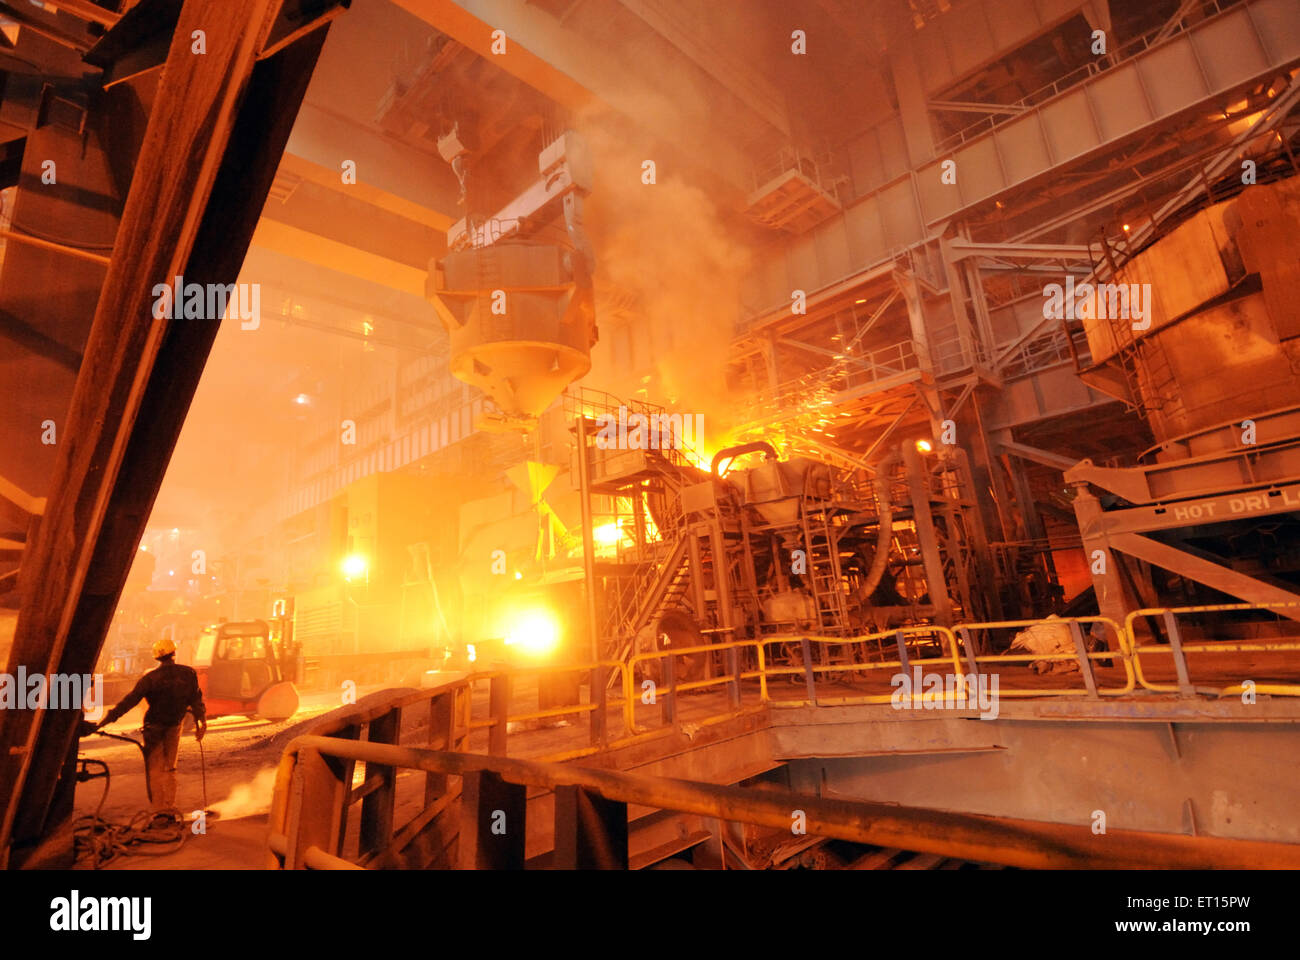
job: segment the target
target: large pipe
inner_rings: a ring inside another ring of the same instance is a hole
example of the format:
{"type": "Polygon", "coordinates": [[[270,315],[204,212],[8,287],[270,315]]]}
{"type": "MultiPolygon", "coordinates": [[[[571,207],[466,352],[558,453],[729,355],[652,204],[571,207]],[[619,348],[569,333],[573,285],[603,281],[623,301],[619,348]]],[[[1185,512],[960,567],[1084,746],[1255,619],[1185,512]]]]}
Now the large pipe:
{"type": "Polygon", "coordinates": [[[893,509],[890,486],[890,469],[901,460],[901,452],[889,455],[876,466],[873,484],[877,505],[878,520],[879,524],[875,552],[861,591],[863,599],[867,599],[877,588],[886,568],[892,539],[893,509]]]}
{"type": "Polygon", "coordinates": [[[754,441],[722,449],[712,457],[710,471],[715,476],[719,476],[718,469],[721,462],[747,453],[761,451],[765,453],[766,459],[777,460],[777,452],[771,444],[765,441],[754,441]]]}

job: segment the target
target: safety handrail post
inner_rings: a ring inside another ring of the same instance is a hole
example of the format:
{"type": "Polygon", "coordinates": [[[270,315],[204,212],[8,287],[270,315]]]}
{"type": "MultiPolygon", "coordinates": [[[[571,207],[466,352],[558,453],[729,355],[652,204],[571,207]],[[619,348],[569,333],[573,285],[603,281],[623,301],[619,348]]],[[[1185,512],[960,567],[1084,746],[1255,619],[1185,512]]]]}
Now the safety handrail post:
{"type": "Polygon", "coordinates": [[[940,626],[936,629],[947,639],[949,645],[950,651],[953,674],[956,678],[962,676],[962,659],[956,634],[948,627],[940,626]]]}
{"type": "Polygon", "coordinates": [[[970,630],[964,626],[960,626],[956,628],[956,633],[960,638],[965,654],[967,664],[972,675],[978,675],[979,671],[977,656],[974,646],[974,639],[970,630]]]}
{"type": "Polygon", "coordinates": [[[815,705],[817,701],[814,671],[811,662],[811,641],[805,636],[800,638],[801,657],[803,664],[808,700],[815,705]]]}
{"type": "Polygon", "coordinates": [[[505,755],[507,751],[508,715],[510,700],[510,675],[504,671],[493,674],[489,682],[489,713],[492,724],[489,731],[489,755],[505,755]]]}
{"type": "Polygon", "coordinates": [[[1068,626],[1075,648],[1080,668],[1090,699],[1095,699],[1099,696],[1097,683],[1080,624],[1077,620],[1070,619],[1068,626]]]}
{"type": "Polygon", "coordinates": [[[664,678],[666,682],[667,692],[659,698],[662,722],[666,725],[676,726],[678,721],[678,713],[676,699],[676,679],[675,656],[672,652],[668,652],[663,658],[664,668],[664,678]]]}
{"type": "Polygon", "coordinates": [[[740,708],[742,701],[741,684],[743,679],[740,652],[738,646],[732,645],[725,652],[727,666],[731,679],[728,684],[729,700],[733,708],[740,708]]]}
{"type": "Polygon", "coordinates": [[[899,629],[895,631],[895,637],[900,665],[900,672],[904,674],[909,674],[909,662],[906,647],[905,630],[899,629]]]}
{"type": "Polygon", "coordinates": [[[341,854],[346,826],[351,772],[355,762],[335,757],[326,758],[319,750],[309,747],[298,751],[293,775],[294,783],[289,799],[286,834],[289,841],[285,853],[285,868],[298,869],[305,867],[304,859],[309,848],[315,847],[332,854],[341,854]],[[305,802],[309,798],[315,802],[305,802]]]}
{"type": "Polygon", "coordinates": [[[607,741],[607,689],[602,673],[602,667],[598,663],[590,670],[589,677],[591,705],[593,709],[589,711],[589,722],[590,744],[596,747],[603,747],[607,741]]]}
{"type": "MultiPolygon", "coordinates": [[[[360,851],[363,856],[385,850],[391,841],[396,794],[396,771],[392,766],[373,765],[367,761],[365,770],[366,780],[376,775],[381,779],[381,786],[365,795],[361,801],[360,828],[360,851]]],[[[401,719],[401,706],[395,706],[391,711],[369,721],[367,738],[369,742],[397,745],[400,739],[401,719]]]]}
{"type": "Polygon", "coordinates": [[[1195,696],[1195,690],[1192,684],[1181,642],[1181,636],[1173,610],[1166,610],[1162,618],[1165,625],[1178,679],[1179,695],[1183,698],[1191,698],[1195,696]]]}
{"type": "Polygon", "coordinates": [[[634,694],[635,673],[634,669],[635,659],[619,667],[623,688],[623,712],[624,732],[626,736],[632,736],[636,733],[635,714],[635,708],[636,700],[634,694]]]}
{"type": "MultiPolygon", "coordinates": [[[[428,702],[428,714],[429,734],[427,738],[431,746],[449,751],[455,750],[455,692],[432,696],[428,702]]],[[[429,772],[425,774],[425,805],[429,806],[446,791],[447,781],[445,775],[429,772]]]]}

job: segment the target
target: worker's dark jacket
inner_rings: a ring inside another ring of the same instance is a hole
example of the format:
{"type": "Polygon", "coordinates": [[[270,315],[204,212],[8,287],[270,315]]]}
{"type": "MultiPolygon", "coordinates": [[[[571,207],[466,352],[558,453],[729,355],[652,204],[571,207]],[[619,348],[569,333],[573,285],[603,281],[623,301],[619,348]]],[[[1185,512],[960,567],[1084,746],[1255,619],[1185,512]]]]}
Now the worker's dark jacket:
{"type": "Polygon", "coordinates": [[[192,709],[196,720],[205,720],[205,709],[197,675],[193,668],[165,660],[155,669],[142,676],[127,696],[109,712],[103,721],[105,725],[113,722],[128,712],[144,698],[149,704],[143,722],[147,725],[167,727],[182,723],[187,708],[192,709]]]}

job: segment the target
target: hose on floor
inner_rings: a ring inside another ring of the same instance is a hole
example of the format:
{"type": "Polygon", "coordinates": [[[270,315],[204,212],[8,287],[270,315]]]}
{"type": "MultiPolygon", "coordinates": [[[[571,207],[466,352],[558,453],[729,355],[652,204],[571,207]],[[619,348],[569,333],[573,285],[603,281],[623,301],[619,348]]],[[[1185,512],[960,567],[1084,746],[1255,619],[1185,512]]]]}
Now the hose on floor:
{"type": "Polygon", "coordinates": [[[87,768],[95,764],[103,769],[99,773],[79,772],[78,779],[89,779],[102,776],[105,782],[103,793],[94,813],[79,816],[73,823],[74,857],[77,866],[99,870],[123,856],[134,855],[162,856],[176,852],[182,847],[190,835],[179,810],[157,811],[142,811],[123,824],[102,817],[102,810],[110,790],[111,778],[107,764],[100,760],[86,759],[80,762],[87,768]]]}
{"type": "MultiPolygon", "coordinates": [[[[79,759],[80,767],[76,776],[79,782],[102,777],[105,783],[103,792],[94,813],[80,816],[73,823],[74,860],[77,866],[96,870],[101,869],[123,856],[136,855],[162,856],[177,852],[184,844],[191,834],[179,809],[142,811],[124,823],[111,821],[101,815],[111,787],[111,777],[107,762],[95,759],[79,759]]],[[[144,753],[143,743],[132,738],[95,730],[99,735],[135,744],[144,753]]],[[[204,799],[206,808],[206,777],[204,771],[204,799]]]]}

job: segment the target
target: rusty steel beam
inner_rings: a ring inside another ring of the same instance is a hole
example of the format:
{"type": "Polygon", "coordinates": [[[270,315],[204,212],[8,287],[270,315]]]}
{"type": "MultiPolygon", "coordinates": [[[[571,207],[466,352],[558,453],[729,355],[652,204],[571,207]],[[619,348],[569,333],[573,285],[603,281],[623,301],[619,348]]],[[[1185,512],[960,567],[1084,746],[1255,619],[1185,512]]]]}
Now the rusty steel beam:
{"type": "Polygon", "coordinates": [[[90,0],[60,0],[56,5],[60,11],[71,15],[80,19],[107,27],[113,26],[120,20],[122,15],[102,7],[90,0]]]}
{"type": "Polygon", "coordinates": [[[627,804],[609,799],[598,792],[574,785],[563,785],[555,789],[553,868],[559,869],[629,869],[627,804]]]}
{"type": "Polygon", "coordinates": [[[691,175],[704,184],[723,206],[742,209],[752,170],[751,162],[740,149],[697,120],[690,119],[686,130],[666,123],[661,112],[645,109],[646,98],[670,96],[650,78],[641,75],[607,49],[532,5],[506,0],[391,0],[396,5],[580,117],[594,110],[613,109],[640,126],[658,140],[665,155],[689,156],[696,165],[691,175]],[[505,54],[494,53],[494,47],[503,36],[506,43],[505,54]],[[706,154],[686,147],[691,144],[707,144],[706,154]]]}
{"type": "Polygon", "coordinates": [[[1105,536],[1113,549],[1206,585],[1252,604],[1275,608],[1277,613],[1292,620],[1300,620],[1300,595],[1175,547],[1136,533],[1112,533],[1105,536]]]}
{"type": "MultiPolygon", "coordinates": [[[[170,46],[62,436],[50,505],[24,568],[25,588],[8,669],[25,666],[29,673],[86,673],[92,670],[219,322],[154,318],[152,288],[160,279],[180,274],[193,283],[230,283],[236,278],[294,118],[325,37],[320,29],[259,63],[263,44],[281,6],[280,0],[228,0],[217,7],[203,0],[187,0],[170,46]],[[209,44],[205,57],[190,53],[191,32],[204,29],[209,44]]],[[[12,850],[29,847],[54,825],[47,822],[56,792],[71,789],[57,779],[74,744],[79,711],[6,711],[0,718],[0,867],[8,863],[12,850]]]]}
{"type": "Polygon", "coordinates": [[[35,34],[60,45],[83,54],[93,47],[93,38],[87,33],[76,34],[67,32],[52,18],[42,12],[38,14],[35,8],[17,0],[9,0],[9,2],[0,2],[0,14],[35,34]]]}
{"type": "Polygon", "coordinates": [[[935,609],[935,621],[943,625],[951,625],[953,617],[952,603],[943,571],[943,559],[934,525],[931,504],[932,498],[929,469],[914,445],[905,443],[901,447],[913,512],[913,518],[931,602],[935,609]]]}
{"type": "MultiPolygon", "coordinates": [[[[491,770],[506,782],[546,788],[577,787],[616,803],[642,806],[789,830],[796,811],[803,811],[808,834],[949,857],[1028,868],[1220,868],[1227,869],[1300,868],[1300,845],[1119,830],[1096,836],[1090,826],[981,816],[871,802],[836,800],[793,794],[782,795],[742,788],[559,764],[376,744],[315,736],[301,736],[291,742],[283,756],[277,782],[276,805],[283,810],[282,792],[289,789],[299,753],[319,765],[322,756],[380,763],[456,776],[491,770]]],[[[332,816],[329,811],[309,810],[304,796],[303,822],[332,816]]]]}
{"type": "Polygon", "coordinates": [[[458,841],[459,866],[463,869],[523,869],[525,861],[526,819],[526,789],[523,785],[508,783],[492,771],[476,771],[464,777],[462,792],[460,829],[458,841]]]}

